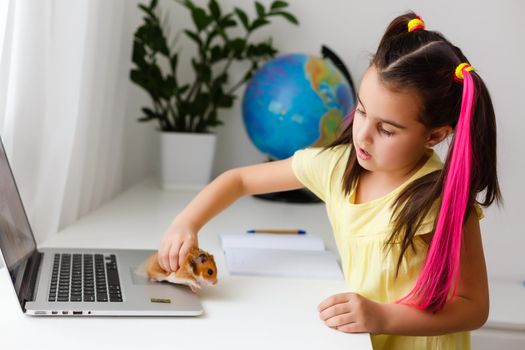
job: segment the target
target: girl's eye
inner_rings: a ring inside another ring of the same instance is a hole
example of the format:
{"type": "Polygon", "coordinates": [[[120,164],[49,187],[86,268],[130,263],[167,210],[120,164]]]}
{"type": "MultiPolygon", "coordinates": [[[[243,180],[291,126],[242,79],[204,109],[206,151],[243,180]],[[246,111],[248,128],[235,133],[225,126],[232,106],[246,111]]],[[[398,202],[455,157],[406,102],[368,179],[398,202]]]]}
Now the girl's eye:
{"type": "MultiPolygon", "coordinates": [[[[389,137],[395,134],[393,133],[388,131],[380,126],[379,127],[379,132],[380,132],[389,137]]],[[[366,114],[365,112],[357,108],[355,109],[355,113],[356,113],[364,117],[366,114]]]]}
{"type": "Polygon", "coordinates": [[[384,134],[389,137],[393,135],[393,133],[386,130],[381,127],[380,128],[380,132],[384,134]]]}

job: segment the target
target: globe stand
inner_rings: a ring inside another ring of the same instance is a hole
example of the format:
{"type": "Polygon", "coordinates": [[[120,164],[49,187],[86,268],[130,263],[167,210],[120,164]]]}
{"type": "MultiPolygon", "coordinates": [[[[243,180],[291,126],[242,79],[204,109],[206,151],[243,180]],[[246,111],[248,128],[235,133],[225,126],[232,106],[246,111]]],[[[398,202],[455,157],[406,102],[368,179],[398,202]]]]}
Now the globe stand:
{"type": "Polygon", "coordinates": [[[306,189],[298,189],[296,190],[286,191],[269,193],[265,194],[261,194],[253,195],[253,197],[260,199],[271,201],[279,202],[292,203],[303,203],[307,204],[312,203],[318,203],[322,201],[314,194],[310,191],[306,189]]]}

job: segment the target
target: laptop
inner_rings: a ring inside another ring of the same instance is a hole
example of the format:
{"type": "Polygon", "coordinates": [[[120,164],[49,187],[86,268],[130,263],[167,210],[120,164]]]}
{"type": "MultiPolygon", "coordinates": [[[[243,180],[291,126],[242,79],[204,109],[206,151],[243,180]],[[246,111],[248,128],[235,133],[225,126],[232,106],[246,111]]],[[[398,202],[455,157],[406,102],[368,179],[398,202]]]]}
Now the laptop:
{"type": "Polygon", "coordinates": [[[25,314],[37,316],[196,316],[204,313],[198,296],[186,286],[155,282],[151,282],[140,269],[144,262],[155,251],[149,250],[84,249],[70,248],[66,249],[38,248],[7,158],[3,144],[0,138],[0,249],[5,268],[0,272],[9,274],[22,310],[25,314]]]}

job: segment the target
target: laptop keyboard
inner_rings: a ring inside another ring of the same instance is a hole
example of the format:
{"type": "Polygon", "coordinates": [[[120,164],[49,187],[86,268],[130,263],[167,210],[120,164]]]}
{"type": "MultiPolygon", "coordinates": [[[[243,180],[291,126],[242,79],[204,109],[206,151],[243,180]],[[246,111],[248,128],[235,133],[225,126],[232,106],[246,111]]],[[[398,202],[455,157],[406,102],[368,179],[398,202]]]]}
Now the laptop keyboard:
{"type": "Polygon", "coordinates": [[[54,258],[51,282],[49,292],[49,302],[122,302],[122,296],[116,258],[114,254],[107,255],[99,254],[66,254],[55,254],[54,258]]]}

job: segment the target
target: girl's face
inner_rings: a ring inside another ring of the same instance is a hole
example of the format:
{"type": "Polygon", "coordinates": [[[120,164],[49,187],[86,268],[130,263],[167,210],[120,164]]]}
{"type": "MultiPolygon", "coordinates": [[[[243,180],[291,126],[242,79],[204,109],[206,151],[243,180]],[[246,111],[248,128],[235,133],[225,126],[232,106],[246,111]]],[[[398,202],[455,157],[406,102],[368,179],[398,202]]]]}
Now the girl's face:
{"type": "Polygon", "coordinates": [[[402,176],[410,172],[423,157],[428,140],[428,133],[425,127],[418,119],[420,109],[418,96],[414,93],[394,92],[388,89],[380,82],[376,68],[372,65],[365,74],[360,85],[356,110],[353,123],[353,140],[359,164],[365,169],[372,172],[380,172],[402,176]]]}

